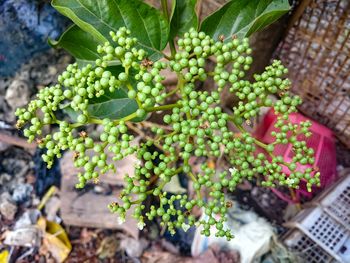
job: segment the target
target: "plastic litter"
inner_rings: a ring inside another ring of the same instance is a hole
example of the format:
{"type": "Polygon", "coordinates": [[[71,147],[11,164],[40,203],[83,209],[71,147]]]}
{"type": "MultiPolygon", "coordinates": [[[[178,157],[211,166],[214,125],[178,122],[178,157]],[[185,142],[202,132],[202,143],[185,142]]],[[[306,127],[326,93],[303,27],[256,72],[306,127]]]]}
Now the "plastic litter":
{"type": "Polygon", "coordinates": [[[37,225],[42,232],[43,237],[43,241],[42,245],[47,249],[55,260],[60,263],[65,261],[69,254],[72,248],[70,241],[67,234],[63,228],[58,224],[54,222],[46,220],[44,217],[39,218],[37,225]]]}
{"type": "Polygon", "coordinates": [[[28,226],[26,227],[7,232],[5,237],[4,244],[11,246],[35,247],[39,247],[41,242],[41,233],[40,229],[35,226],[28,226]]]}
{"type": "MultiPolygon", "coordinates": [[[[318,168],[320,173],[321,189],[325,188],[334,182],[337,178],[336,167],[336,154],[333,133],[330,129],[298,113],[292,113],[289,118],[292,123],[299,123],[303,121],[310,121],[313,125],[309,128],[313,135],[308,138],[303,137],[302,139],[306,141],[308,147],[314,148],[315,153],[315,164],[318,168]]],[[[277,120],[277,117],[274,113],[273,109],[270,109],[259,126],[258,125],[254,134],[254,135],[264,143],[272,143],[276,139],[270,134],[277,129],[273,126],[277,120]]],[[[299,188],[295,192],[295,196],[289,195],[275,189],[271,189],[277,196],[286,201],[291,203],[295,202],[299,202],[302,197],[311,198],[316,191],[321,190],[313,186],[312,193],[308,192],[305,182],[301,181],[299,188]]],[[[286,162],[290,162],[294,155],[292,151],[292,146],[289,144],[283,145],[281,144],[275,147],[274,152],[275,155],[282,155],[286,162]]],[[[299,165],[296,169],[303,170],[309,167],[303,165],[299,165]]],[[[288,175],[290,172],[287,167],[283,166],[283,172],[288,175]]]]}
{"type": "MultiPolygon", "coordinates": [[[[270,250],[270,244],[271,240],[274,236],[273,228],[266,220],[258,216],[254,212],[241,210],[235,202],[229,212],[229,219],[226,223],[226,226],[232,230],[235,236],[232,240],[228,241],[224,238],[215,237],[215,229],[211,229],[211,236],[207,237],[200,234],[201,230],[201,227],[197,229],[195,235],[191,250],[193,256],[198,256],[211,246],[215,244],[224,247],[240,252],[240,263],[248,263],[259,258],[270,250]]],[[[201,220],[206,220],[207,216],[203,213],[201,220]]]]}
{"type": "Polygon", "coordinates": [[[303,258],[315,263],[333,261],[346,263],[350,261],[350,231],[349,218],[350,196],[350,171],[348,170],[346,175],[332,187],[328,189],[315,200],[313,202],[314,207],[310,207],[301,211],[298,215],[285,225],[292,228],[283,239],[285,244],[298,255],[303,258]]]}
{"type": "Polygon", "coordinates": [[[30,209],[26,211],[25,211],[23,215],[17,220],[14,226],[15,231],[17,229],[25,228],[26,227],[35,225],[37,221],[41,214],[40,211],[39,211],[35,209],[30,209]]]}

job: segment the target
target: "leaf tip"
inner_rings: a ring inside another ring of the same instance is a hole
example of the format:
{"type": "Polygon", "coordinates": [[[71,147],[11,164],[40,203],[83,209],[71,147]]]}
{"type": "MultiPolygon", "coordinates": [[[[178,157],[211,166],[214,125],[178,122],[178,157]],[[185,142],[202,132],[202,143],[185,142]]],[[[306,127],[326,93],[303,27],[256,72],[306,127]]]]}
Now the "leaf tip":
{"type": "Polygon", "coordinates": [[[49,38],[48,37],[47,42],[51,47],[56,48],[57,48],[57,47],[59,43],[60,42],[51,38],[49,38]]]}

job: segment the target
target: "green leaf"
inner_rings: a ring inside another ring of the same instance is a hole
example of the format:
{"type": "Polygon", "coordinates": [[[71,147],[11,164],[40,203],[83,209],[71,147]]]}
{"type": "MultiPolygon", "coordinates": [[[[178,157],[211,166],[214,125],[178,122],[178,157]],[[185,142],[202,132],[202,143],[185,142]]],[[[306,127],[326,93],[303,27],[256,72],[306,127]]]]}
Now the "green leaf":
{"type": "Polygon", "coordinates": [[[53,0],[51,5],[61,13],[69,18],[84,31],[92,35],[95,40],[102,43],[111,39],[109,35],[109,31],[115,31],[124,26],[131,30],[131,35],[138,38],[141,47],[146,50],[151,58],[159,58],[161,55],[159,51],[164,49],[168,40],[169,28],[167,22],[160,12],[156,9],[139,0],[53,0]]]}
{"type": "MultiPolygon", "coordinates": [[[[138,108],[137,102],[133,99],[129,99],[127,95],[127,91],[123,88],[121,88],[112,93],[108,91],[103,95],[98,98],[94,98],[89,100],[89,104],[87,110],[90,117],[97,119],[101,119],[108,118],[112,120],[120,119],[129,115],[135,112],[138,108]]],[[[63,109],[63,110],[68,116],[72,121],[76,121],[78,116],[81,113],[75,111],[69,106],[63,109]]],[[[138,117],[131,120],[134,121],[142,121],[138,117]]]]}
{"type": "Polygon", "coordinates": [[[70,26],[61,36],[57,41],[49,38],[48,42],[52,47],[57,48],[59,47],[64,49],[69,52],[73,56],[74,56],[79,64],[94,64],[96,59],[100,58],[100,55],[96,52],[97,46],[101,43],[94,39],[91,35],[85,32],[75,25],[70,26]]]}
{"type": "Polygon", "coordinates": [[[68,116],[72,121],[77,122],[78,117],[80,113],[80,112],[75,111],[69,106],[68,106],[64,108],[63,111],[64,113],[68,115],[68,116]]]}
{"type": "Polygon", "coordinates": [[[176,36],[180,36],[187,32],[191,27],[196,28],[198,27],[198,18],[195,9],[197,1],[198,0],[190,0],[186,1],[182,0],[173,0],[175,4],[175,8],[173,8],[173,10],[170,25],[170,38],[172,39],[176,36]]]}
{"type": "MultiPolygon", "coordinates": [[[[127,94],[128,90],[127,88],[123,86],[113,92],[107,90],[102,96],[93,98],[89,100],[88,110],[89,116],[95,118],[100,119],[109,118],[113,120],[117,120],[125,117],[135,112],[139,109],[138,105],[135,99],[130,99],[127,94]]],[[[124,67],[120,66],[115,66],[106,68],[115,76],[124,71],[124,67]]],[[[147,117],[143,118],[134,118],[130,121],[138,122],[143,120],[147,117]]],[[[131,81],[131,86],[135,86],[137,84],[131,81]]]]}
{"type": "MultiPolygon", "coordinates": [[[[89,116],[96,119],[100,119],[109,118],[112,120],[117,120],[125,117],[136,112],[139,108],[137,103],[135,99],[130,99],[127,94],[128,90],[127,88],[123,86],[113,92],[109,92],[108,88],[102,96],[89,99],[88,107],[87,109],[89,116]]],[[[76,122],[78,116],[82,112],[77,112],[73,110],[70,106],[66,106],[63,110],[68,116],[71,120],[76,122]]],[[[117,66],[111,66],[107,68],[113,75],[117,76],[121,72],[125,69],[120,65],[117,66]]],[[[143,118],[135,117],[130,121],[137,122],[144,120],[147,116],[143,118]]],[[[136,84],[131,81],[131,85],[134,86],[136,84]]]]}
{"type": "Polygon", "coordinates": [[[94,98],[89,102],[88,109],[89,116],[95,118],[100,119],[109,118],[113,120],[120,119],[129,115],[135,112],[138,108],[137,102],[133,99],[129,99],[127,95],[127,90],[121,88],[112,93],[107,91],[103,96],[98,98],[94,98]]]}
{"type": "Polygon", "coordinates": [[[274,22],[284,14],[289,11],[290,7],[287,0],[233,0],[226,4],[221,8],[206,18],[201,25],[201,30],[207,33],[215,39],[218,39],[220,35],[224,35],[226,40],[230,39],[234,34],[239,38],[244,38],[274,22]]]}

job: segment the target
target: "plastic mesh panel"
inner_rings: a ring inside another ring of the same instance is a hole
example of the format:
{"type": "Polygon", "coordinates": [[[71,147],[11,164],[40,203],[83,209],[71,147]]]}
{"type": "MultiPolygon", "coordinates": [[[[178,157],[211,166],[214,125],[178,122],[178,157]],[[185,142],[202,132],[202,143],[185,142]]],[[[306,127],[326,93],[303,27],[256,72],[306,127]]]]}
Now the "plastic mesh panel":
{"type": "Polygon", "coordinates": [[[304,260],[301,262],[316,263],[326,263],[331,261],[332,257],[319,246],[312,240],[310,238],[298,231],[294,231],[290,238],[289,239],[285,241],[285,243],[291,251],[301,259],[304,260]]]}
{"type": "Polygon", "coordinates": [[[322,213],[314,222],[312,226],[308,228],[308,230],[312,236],[331,250],[335,253],[338,251],[345,241],[347,237],[346,233],[347,233],[346,229],[339,224],[331,218],[326,214],[322,213]]]}
{"type": "Polygon", "coordinates": [[[346,226],[350,227],[350,185],[348,186],[347,186],[345,190],[341,193],[339,195],[332,203],[327,209],[332,213],[332,215],[339,219],[346,226]]]}

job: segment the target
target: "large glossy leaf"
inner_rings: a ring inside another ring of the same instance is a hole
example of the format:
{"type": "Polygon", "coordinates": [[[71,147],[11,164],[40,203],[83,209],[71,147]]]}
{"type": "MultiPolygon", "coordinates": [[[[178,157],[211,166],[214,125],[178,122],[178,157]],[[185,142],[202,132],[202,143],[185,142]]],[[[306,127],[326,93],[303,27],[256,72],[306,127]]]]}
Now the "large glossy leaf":
{"type": "Polygon", "coordinates": [[[87,63],[93,64],[96,59],[100,58],[100,57],[96,50],[100,42],[96,41],[89,33],[87,33],[75,25],[70,26],[61,36],[57,41],[52,39],[48,39],[48,43],[55,48],[59,47],[64,49],[68,51],[72,56],[74,56],[79,64],[89,64],[87,63]]]}
{"type": "Polygon", "coordinates": [[[188,31],[191,27],[196,28],[198,27],[198,18],[195,9],[197,1],[198,0],[190,0],[186,1],[180,0],[173,0],[175,4],[175,7],[172,13],[171,21],[170,26],[170,38],[174,38],[176,36],[180,36],[184,33],[188,31]]]}
{"type": "MultiPolygon", "coordinates": [[[[109,118],[115,120],[123,118],[137,111],[138,105],[135,99],[129,99],[127,93],[128,89],[123,86],[113,92],[108,91],[107,89],[103,96],[93,98],[89,100],[88,112],[91,117],[99,119],[109,118]]],[[[116,77],[120,72],[124,71],[124,67],[120,66],[113,66],[106,68],[116,77]]],[[[136,122],[144,120],[146,117],[144,118],[133,118],[132,121],[136,122]]],[[[131,78],[131,86],[135,87],[136,83],[131,78]]],[[[130,74],[133,75],[132,71],[130,74]]]]}
{"type": "MultiPolygon", "coordinates": [[[[87,109],[89,116],[93,118],[100,119],[109,118],[113,120],[117,120],[125,117],[136,112],[139,108],[137,102],[133,99],[129,99],[127,93],[128,89],[122,85],[121,87],[113,92],[109,92],[108,88],[102,96],[89,99],[88,107],[87,109]]],[[[63,110],[70,118],[72,121],[76,121],[78,116],[82,112],[76,112],[69,106],[63,108],[63,110]]],[[[117,76],[121,72],[125,69],[120,65],[116,66],[111,66],[107,68],[113,75],[117,76]]],[[[136,122],[144,120],[146,117],[142,118],[137,117],[130,120],[136,122]]],[[[134,86],[136,85],[133,80],[130,85],[134,86]]]]}
{"type": "Polygon", "coordinates": [[[115,31],[124,26],[131,30],[133,36],[137,37],[141,46],[146,49],[151,57],[160,57],[159,51],[164,49],[168,40],[169,28],[167,22],[160,12],[156,9],[139,0],[53,0],[51,5],[61,13],[69,18],[84,31],[90,34],[99,42],[105,42],[110,39],[109,32],[115,31]]]}
{"type": "MultiPolygon", "coordinates": [[[[109,119],[115,120],[120,119],[129,115],[135,112],[138,108],[137,102],[133,99],[129,99],[127,95],[127,91],[123,88],[121,88],[112,93],[109,91],[102,96],[98,98],[91,99],[89,102],[88,109],[89,116],[98,119],[111,118],[109,119]]],[[[69,105],[62,110],[68,115],[71,120],[76,122],[78,116],[82,112],[77,112],[73,110],[69,105]]],[[[136,122],[144,120],[139,118],[133,118],[132,121],[136,122]]]]}
{"type": "Polygon", "coordinates": [[[201,30],[212,36],[215,39],[222,35],[224,36],[226,41],[235,35],[239,38],[248,37],[253,33],[267,26],[275,21],[284,14],[289,11],[290,8],[288,0],[232,0],[226,4],[220,9],[209,16],[204,20],[201,26],[201,30]]]}
{"type": "MultiPolygon", "coordinates": [[[[113,120],[117,120],[127,116],[135,112],[138,108],[136,101],[127,97],[127,92],[123,89],[119,89],[112,93],[108,92],[99,98],[95,98],[91,100],[87,110],[88,110],[89,116],[96,119],[100,119],[109,118],[113,120]]],[[[72,121],[77,121],[78,116],[82,112],[77,112],[73,110],[70,106],[67,107],[62,110],[69,116],[72,121]]],[[[139,121],[142,119],[135,118],[131,121],[139,121]]]]}
{"type": "Polygon", "coordinates": [[[81,112],[74,111],[70,106],[66,106],[63,110],[64,113],[68,115],[68,116],[72,121],[77,122],[77,120],[80,113],[81,115],[81,112]]]}
{"type": "Polygon", "coordinates": [[[133,99],[129,99],[127,95],[127,91],[125,89],[121,88],[112,93],[111,92],[107,92],[102,96],[98,98],[95,98],[89,102],[88,111],[90,116],[94,118],[101,119],[107,118],[114,119],[119,119],[127,116],[135,112],[138,108],[137,102],[133,99]]]}

